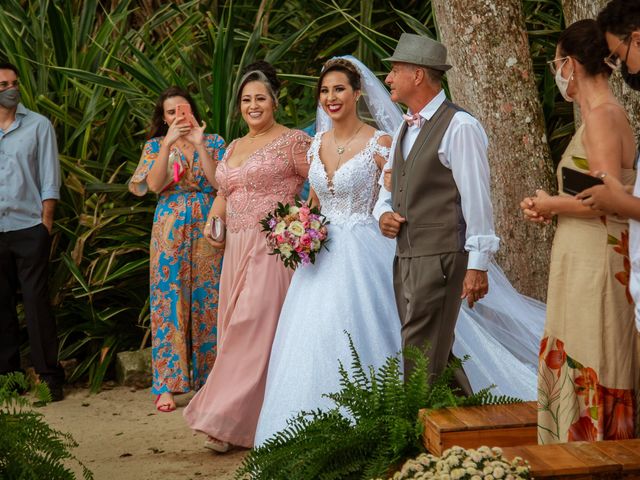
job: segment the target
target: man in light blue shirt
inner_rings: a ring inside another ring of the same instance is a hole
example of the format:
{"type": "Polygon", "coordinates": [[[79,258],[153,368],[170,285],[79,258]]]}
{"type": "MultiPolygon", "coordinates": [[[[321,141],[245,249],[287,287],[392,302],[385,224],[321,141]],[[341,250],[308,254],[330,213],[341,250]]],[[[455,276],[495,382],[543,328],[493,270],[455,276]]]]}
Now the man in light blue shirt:
{"type": "Polygon", "coordinates": [[[16,309],[18,287],[21,291],[33,365],[40,379],[48,384],[53,400],[62,400],[64,373],[58,361],[58,345],[56,323],[51,311],[48,288],[48,266],[55,205],[59,197],[60,171],[55,133],[51,124],[45,117],[29,110],[20,103],[18,72],[15,66],[0,62],[0,354],[0,375],[21,370],[19,349],[20,345],[19,324],[16,309]]]}

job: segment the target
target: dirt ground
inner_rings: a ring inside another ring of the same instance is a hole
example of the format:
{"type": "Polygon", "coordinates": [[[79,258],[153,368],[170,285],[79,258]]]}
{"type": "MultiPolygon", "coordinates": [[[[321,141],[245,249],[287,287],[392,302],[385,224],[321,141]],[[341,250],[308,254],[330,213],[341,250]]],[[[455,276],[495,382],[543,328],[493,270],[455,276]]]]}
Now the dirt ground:
{"type": "MultiPolygon", "coordinates": [[[[93,472],[95,480],[171,480],[232,479],[234,471],[241,463],[247,450],[236,450],[221,456],[203,448],[204,436],[192,432],[183,421],[182,412],[192,395],[176,396],[177,410],[168,414],[156,411],[149,389],[137,390],[126,387],[116,387],[91,396],[87,390],[66,391],[66,397],[63,401],[50,404],[40,409],[51,426],[59,430],[70,433],[80,445],[72,452],[93,472]]],[[[79,469],[75,469],[80,480],[79,469]]]]}

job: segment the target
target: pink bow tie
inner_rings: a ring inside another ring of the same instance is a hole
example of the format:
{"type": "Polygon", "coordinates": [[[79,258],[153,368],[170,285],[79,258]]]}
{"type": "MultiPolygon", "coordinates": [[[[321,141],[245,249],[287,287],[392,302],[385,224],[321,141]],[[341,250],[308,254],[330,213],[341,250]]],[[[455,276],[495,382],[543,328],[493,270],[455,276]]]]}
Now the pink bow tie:
{"type": "Polygon", "coordinates": [[[418,113],[411,115],[403,114],[403,118],[407,123],[410,127],[415,125],[419,128],[421,127],[424,120],[423,117],[421,117],[419,113],[418,113]]]}

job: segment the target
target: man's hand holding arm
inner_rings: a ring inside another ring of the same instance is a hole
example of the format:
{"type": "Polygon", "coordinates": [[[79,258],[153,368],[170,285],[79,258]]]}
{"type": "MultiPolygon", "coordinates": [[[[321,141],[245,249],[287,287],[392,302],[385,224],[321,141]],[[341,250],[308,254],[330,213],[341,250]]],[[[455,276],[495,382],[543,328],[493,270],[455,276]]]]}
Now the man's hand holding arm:
{"type": "Polygon", "coordinates": [[[372,213],[374,217],[379,223],[379,228],[384,236],[393,239],[398,235],[401,225],[407,220],[399,214],[393,211],[392,206],[390,187],[390,174],[392,167],[392,160],[389,160],[382,172],[379,179],[380,189],[378,199],[372,213]]]}
{"type": "Polygon", "coordinates": [[[395,212],[387,212],[382,214],[379,220],[379,226],[381,231],[384,236],[392,239],[397,237],[402,224],[407,220],[399,214],[395,212]]]}

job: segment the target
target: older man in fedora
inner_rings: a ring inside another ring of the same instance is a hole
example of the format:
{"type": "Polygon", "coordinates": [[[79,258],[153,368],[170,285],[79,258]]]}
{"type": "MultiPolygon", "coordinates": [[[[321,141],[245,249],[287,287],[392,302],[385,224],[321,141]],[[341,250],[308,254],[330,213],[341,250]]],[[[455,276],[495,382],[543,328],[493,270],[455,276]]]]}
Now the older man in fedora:
{"type": "MultiPolygon", "coordinates": [[[[390,87],[392,100],[406,105],[409,113],[395,135],[392,150],[391,192],[382,188],[374,213],[384,236],[398,239],[394,264],[394,289],[401,323],[403,345],[428,346],[429,366],[432,376],[441,373],[449,361],[454,340],[454,330],[462,299],[466,299],[470,308],[488,292],[487,270],[492,256],[498,249],[499,239],[494,232],[492,208],[489,191],[488,140],[483,128],[475,118],[447,99],[441,85],[443,74],[452,67],[447,64],[447,50],[443,44],[424,36],[404,33],[401,37],[392,57],[384,59],[392,63],[392,68],[385,81],[390,87]]],[[[472,392],[463,370],[456,373],[457,384],[466,395],[472,392]]]]}

